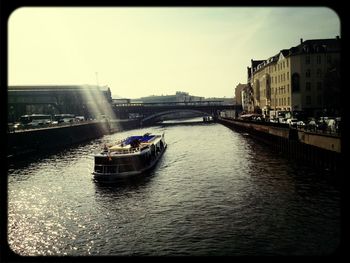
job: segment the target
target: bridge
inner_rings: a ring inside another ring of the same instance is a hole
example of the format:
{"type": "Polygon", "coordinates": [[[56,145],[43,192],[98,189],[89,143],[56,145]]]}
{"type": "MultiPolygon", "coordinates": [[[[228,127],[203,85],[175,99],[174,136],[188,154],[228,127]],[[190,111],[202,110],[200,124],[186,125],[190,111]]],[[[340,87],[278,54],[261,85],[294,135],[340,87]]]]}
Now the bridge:
{"type": "Polygon", "coordinates": [[[145,103],[133,103],[117,104],[113,104],[113,110],[117,118],[126,119],[130,117],[139,118],[142,124],[150,124],[158,121],[160,117],[165,115],[182,112],[190,112],[206,116],[210,115],[215,119],[217,118],[222,110],[235,110],[235,105],[228,105],[223,104],[223,101],[189,101],[185,102],[167,102],[145,103]]]}

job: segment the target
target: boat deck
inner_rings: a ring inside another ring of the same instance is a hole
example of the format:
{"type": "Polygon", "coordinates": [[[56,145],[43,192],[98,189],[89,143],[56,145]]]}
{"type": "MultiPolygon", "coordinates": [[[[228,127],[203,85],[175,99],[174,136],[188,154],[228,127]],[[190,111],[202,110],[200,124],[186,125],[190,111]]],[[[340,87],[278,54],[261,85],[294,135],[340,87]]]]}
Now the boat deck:
{"type": "Polygon", "coordinates": [[[153,135],[145,134],[147,135],[139,136],[131,136],[117,142],[112,145],[106,145],[102,153],[101,151],[101,155],[106,155],[108,156],[113,155],[128,154],[132,154],[139,153],[146,149],[152,144],[157,142],[157,139],[161,140],[159,139],[163,138],[159,135],[153,135]]]}

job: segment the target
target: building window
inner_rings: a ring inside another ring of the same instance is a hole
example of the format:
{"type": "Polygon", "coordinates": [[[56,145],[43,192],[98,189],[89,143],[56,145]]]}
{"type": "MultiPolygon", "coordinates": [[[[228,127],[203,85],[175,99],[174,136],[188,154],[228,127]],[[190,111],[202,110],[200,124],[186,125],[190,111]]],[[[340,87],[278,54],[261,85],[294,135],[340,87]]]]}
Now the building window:
{"type": "Polygon", "coordinates": [[[322,75],[322,70],[321,69],[317,69],[317,77],[321,77],[322,75]]]}
{"type": "Polygon", "coordinates": [[[322,105],[322,95],[318,95],[317,97],[317,101],[318,105],[322,105]]]}
{"type": "Polygon", "coordinates": [[[287,59],[286,62],[286,67],[289,67],[288,63],[289,64],[288,60],[287,59]]]}
{"type": "Polygon", "coordinates": [[[310,82],[306,82],[306,91],[311,91],[311,83],[310,82]]]}
{"type": "Polygon", "coordinates": [[[311,77],[311,70],[309,69],[307,69],[305,75],[308,79],[309,78],[311,77]]]}
{"type": "Polygon", "coordinates": [[[322,82],[317,82],[317,90],[322,90],[322,82]]]}
{"type": "Polygon", "coordinates": [[[287,91],[289,94],[289,84],[287,84],[287,91]]]}
{"type": "Polygon", "coordinates": [[[289,72],[287,72],[287,80],[289,80],[289,72]]]}
{"type": "Polygon", "coordinates": [[[311,60],[310,61],[310,57],[308,54],[305,58],[305,62],[306,64],[310,64],[311,60]]]}
{"type": "Polygon", "coordinates": [[[307,105],[311,105],[311,96],[306,96],[306,103],[307,105]]]}
{"type": "Polygon", "coordinates": [[[288,105],[290,105],[290,97],[288,97],[288,105]]]}
{"type": "Polygon", "coordinates": [[[317,64],[321,64],[321,55],[317,55],[317,59],[316,57],[317,61],[317,64]]]}
{"type": "Polygon", "coordinates": [[[327,55],[327,63],[330,64],[332,63],[331,55],[327,55]]]}
{"type": "Polygon", "coordinates": [[[292,76],[292,92],[296,92],[300,91],[300,77],[298,73],[294,73],[292,76]]]}

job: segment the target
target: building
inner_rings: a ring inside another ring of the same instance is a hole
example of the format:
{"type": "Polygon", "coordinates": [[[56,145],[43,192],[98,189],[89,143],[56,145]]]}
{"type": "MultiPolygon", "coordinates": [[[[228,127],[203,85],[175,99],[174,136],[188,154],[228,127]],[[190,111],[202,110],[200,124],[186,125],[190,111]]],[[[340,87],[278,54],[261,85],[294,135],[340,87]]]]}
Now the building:
{"type": "Polygon", "coordinates": [[[112,104],[115,105],[124,105],[129,104],[131,103],[131,99],[125,98],[119,98],[117,99],[112,99],[112,104]]]}
{"type": "Polygon", "coordinates": [[[235,91],[235,105],[238,107],[242,108],[243,103],[242,102],[242,93],[243,89],[248,85],[246,84],[242,84],[240,83],[236,86],[235,91]]]}
{"type": "Polygon", "coordinates": [[[106,115],[110,110],[110,106],[112,101],[110,88],[106,86],[102,87],[93,85],[33,85],[31,86],[8,86],[8,106],[9,122],[13,122],[18,120],[20,116],[27,114],[72,114],[84,116],[86,118],[95,118],[99,115],[106,115]]]}
{"type": "Polygon", "coordinates": [[[184,102],[203,101],[204,99],[204,97],[194,96],[188,94],[190,93],[185,92],[177,91],[175,95],[163,95],[159,96],[151,95],[153,96],[142,97],[138,99],[132,100],[132,102],[136,102],[134,101],[145,103],[156,103],[160,102],[164,103],[169,102],[184,102]]]}
{"type": "Polygon", "coordinates": [[[242,90],[241,94],[242,100],[242,109],[243,113],[250,113],[254,112],[254,94],[253,89],[250,84],[247,84],[242,90]]]}
{"type": "Polygon", "coordinates": [[[334,88],[334,82],[329,81],[330,77],[335,75],[334,71],[339,72],[341,44],[338,36],[333,39],[317,39],[304,41],[301,39],[299,45],[291,48],[282,50],[277,54],[269,58],[258,63],[252,60],[252,65],[251,70],[248,74],[249,84],[253,87],[254,93],[254,105],[255,109],[259,109],[263,114],[268,115],[271,110],[276,111],[305,112],[310,116],[315,116],[320,114],[331,107],[337,107],[335,102],[330,101],[329,94],[333,96],[339,96],[339,86],[334,88]]]}
{"type": "Polygon", "coordinates": [[[235,105],[235,98],[219,97],[208,97],[204,99],[207,101],[219,102],[223,105],[235,105]]]}

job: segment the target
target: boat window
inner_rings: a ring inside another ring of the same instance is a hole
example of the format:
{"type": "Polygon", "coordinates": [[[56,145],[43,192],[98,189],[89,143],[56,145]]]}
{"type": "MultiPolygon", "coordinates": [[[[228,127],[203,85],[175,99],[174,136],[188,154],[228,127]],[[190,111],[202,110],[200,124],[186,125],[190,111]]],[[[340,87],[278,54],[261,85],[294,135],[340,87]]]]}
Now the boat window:
{"type": "Polygon", "coordinates": [[[117,160],[118,164],[123,165],[130,165],[134,163],[139,161],[139,157],[137,156],[132,156],[134,157],[118,158],[117,160]]]}
{"type": "Polygon", "coordinates": [[[130,164],[126,164],[128,165],[119,165],[119,172],[124,172],[133,171],[134,169],[134,167],[130,164]]]}
{"type": "Polygon", "coordinates": [[[105,166],[105,173],[116,173],[117,172],[116,167],[117,166],[105,166]]]}
{"type": "Polygon", "coordinates": [[[95,158],[95,164],[102,165],[110,165],[127,164],[131,164],[136,161],[138,160],[133,157],[121,158],[113,158],[110,160],[105,156],[102,157],[98,156],[96,157],[95,158]]]}

